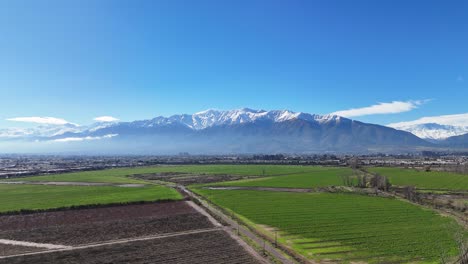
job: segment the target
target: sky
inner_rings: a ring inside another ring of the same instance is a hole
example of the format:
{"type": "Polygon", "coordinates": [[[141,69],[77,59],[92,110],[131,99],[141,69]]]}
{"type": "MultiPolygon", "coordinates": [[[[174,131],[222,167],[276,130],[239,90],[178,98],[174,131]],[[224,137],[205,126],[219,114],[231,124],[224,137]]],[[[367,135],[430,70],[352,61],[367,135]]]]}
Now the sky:
{"type": "Polygon", "coordinates": [[[130,121],[183,113],[192,113],[211,108],[224,110],[245,107],[257,109],[283,109],[321,114],[336,113],[366,122],[385,124],[414,120],[425,117],[468,113],[468,2],[463,0],[446,1],[358,0],[353,1],[243,0],[210,1],[150,0],[130,1],[109,0],[53,1],[0,1],[0,128],[45,122],[88,124],[100,119],[130,121]]]}

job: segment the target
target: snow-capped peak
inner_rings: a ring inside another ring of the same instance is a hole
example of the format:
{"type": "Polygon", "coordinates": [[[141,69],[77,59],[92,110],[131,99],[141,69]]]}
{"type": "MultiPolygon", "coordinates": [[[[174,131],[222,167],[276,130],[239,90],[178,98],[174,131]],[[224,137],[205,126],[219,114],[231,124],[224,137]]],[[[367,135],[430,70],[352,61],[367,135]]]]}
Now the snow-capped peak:
{"type": "Polygon", "coordinates": [[[396,129],[403,130],[411,133],[419,137],[424,139],[435,140],[441,140],[445,139],[449,137],[461,135],[468,133],[468,126],[458,126],[439,124],[435,123],[413,124],[405,124],[403,123],[399,124],[393,124],[387,125],[396,129]]]}
{"type": "Polygon", "coordinates": [[[340,117],[333,115],[327,115],[323,116],[317,115],[313,115],[301,112],[295,112],[288,110],[274,110],[270,111],[262,110],[256,110],[248,108],[237,109],[224,111],[215,109],[210,109],[198,112],[192,115],[174,115],[170,117],[158,117],[152,120],[151,124],[147,124],[151,126],[155,124],[159,125],[179,123],[185,125],[189,128],[199,130],[214,126],[225,125],[230,125],[248,123],[259,121],[263,121],[282,122],[295,119],[299,119],[309,121],[314,121],[322,123],[332,120],[339,120],[340,117]]]}
{"type": "MultiPolygon", "coordinates": [[[[314,115],[302,112],[295,112],[288,110],[273,110],[269,111],[245,108],[224,111],[215,109],[210,109],[190,115],[189,114],[175,115],[168,117],[159,116],[150,120],[139,120],[126,124],[133,127],[145,127],[149,128],[158,126],[179,125],[185,126],[191,129],[200,130],[215,126],[244,124],[258,121],[281,122],[292,120],[302,120],[310,122],[316,122],[320,124],[334,121],[339,122],[341,117],[334,115],[314,115]]],[[[121,122],[98,122],[88,126],[77,126],[72,124],[40,126],[35,128],[24,129],[18,128],[0,129],[0,138],[18,138],[53,137],[62,135],[68,133],[80,133],[85,131],[91,133],[112,127],[121,125],[121,122]]]]}

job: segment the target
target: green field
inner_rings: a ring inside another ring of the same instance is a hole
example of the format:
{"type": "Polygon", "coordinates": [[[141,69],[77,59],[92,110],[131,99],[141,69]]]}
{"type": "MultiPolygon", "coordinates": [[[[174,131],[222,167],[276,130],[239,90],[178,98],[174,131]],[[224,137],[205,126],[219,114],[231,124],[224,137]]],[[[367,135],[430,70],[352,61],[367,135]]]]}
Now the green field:
{"type": "Polygon", "coordinates": [[[0,212],[18,211],[24,209],[30,210],[49,209],[64,207],[84,205],[103,204],[120,203],[142,201],[173,200],[178,200],[182,198],[180,194],[176,191],[167,187],[151,185],[139,188],[104,186],[54,186],[32,185],[18,185],[0,184],[0,212]]]}
{"type": "Polygon", "coordinates": [[[124,168],[95,171],[89,171],[61,174],[29,177],[21,178],[21,180],[30,181],[73,181],[77,182],[132,183],[141,183],[141,180],[126,177],[134,174],[143,174],[165,172],[170,172],[215,174],[222,174],[243,175],[247,176],[251,175],[262,176],[281,175],[286,174],[306,172],[315,172],[323,167],[303,166],[279,165],[188,165],[186,166],[161,166],[130,168],[124,168]]]}
{"type": "Polygon", "coordinates": [[[217,183],[213,185],[224,186],[235,186],[258,187],[272,187],[295,188],[310,188],[330,186],[343,186],[343,181],[342,176],[349,175],[353,175],[353,171],[349,168],[319,167],[310,167],[314,170],[309,170],[309,172],[289,175],[285,176],[277,176],[254,179],[217,183]]]}
{"type": "Polygon", "coordinates": [[[368,172],[377,173],[388,177],[391,183],[398,186],[414,186],[420,189],[433,189],[438,190],[442,189],[451,190],[468,190],[468,175],[456,174],[456,173],[432,171],[431,172],[421,171],[417,171],[413,169],[394,168],[382,167],[378,167],[374,168],[367,168],[368,172]]]}
{"type": "Polygon", "coordinates": [[[242,218],[268,233],[273,237],[272,228],[279,229],[280,242],[291,247],[299,253],[309,258],[321,260],[328,259],[340,262],[359,261],[374,263],[393,262],[406,262],[438,263],[440,254],[444,251],[453,256],[457,254],[456,244],[453,238],[453,231],[458,228],[452,219],[440,216],[433,212],[399,200],[350,194],[308,193],[295,193],[279,192],[195,189],[196,191],[218,205],[233,211],[242,218]]]}

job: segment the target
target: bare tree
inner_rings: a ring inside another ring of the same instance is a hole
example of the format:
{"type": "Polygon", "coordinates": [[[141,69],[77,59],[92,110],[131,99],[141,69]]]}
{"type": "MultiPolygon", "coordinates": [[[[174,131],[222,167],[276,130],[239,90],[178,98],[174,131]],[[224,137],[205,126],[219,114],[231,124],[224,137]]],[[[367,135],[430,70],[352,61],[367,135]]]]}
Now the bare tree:
{"type": "Polygon", "coordinates": [[[413,186],[408,186],[404,187],[403,191],[406,199],[413,202],[418,200],[417,191],[416,193],[416,188],[413,186]]]}
{"type": "Polygon", "coordinates": [[[377,174],[376,174],[370,179],[370,183],[371,187],[376,188],[380,190],[387,191],[390,189],[391,185],[387,177],[377,174]]]}

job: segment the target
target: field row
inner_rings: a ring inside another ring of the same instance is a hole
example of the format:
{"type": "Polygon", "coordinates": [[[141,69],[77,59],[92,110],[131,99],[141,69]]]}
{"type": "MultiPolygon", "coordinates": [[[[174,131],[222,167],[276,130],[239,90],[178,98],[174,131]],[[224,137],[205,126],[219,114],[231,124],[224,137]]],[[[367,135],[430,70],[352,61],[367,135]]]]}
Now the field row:
{"type": "Polygon", "coordinates": [[[380,174],[388,177],[391,183],[398,186],[414,186],[420,189],[451,190],[468,190],[468,175],[447,172],[433,171],[419,171],[411,169],[381,167],[377,168],[368,168],[368,171],[380,174]]]}
{"type": "Polygon", "coordinates": [[[278,230],[280,242],[291,247],[303,255],[314,259],[359,260],[368,262],[397,261],[417,260],[426,263],[437,262],[442,254],[446,253],[453,256],[457,254],[456,244],[452,235],[461,229],[450,219],[442,217],[431,211],[425,210],[408,203],[392,199],[346,194],[266,192],[257,191],[219,190],[198,189],[197,192],[205,196],[210,200],[219,205],[233,211],[243,218],[266,230],[278,230]]]}
{"type": "Polygon", "coordinates": [[[24,210],[36,210],[84,205],[109,204],[116,203],[124,203],[140,201],[177,200],[183,199],[177,191],[167,187],[154,185],[137,188],[118,187],[108,186],[88,186],[84,187],[80,186],[51,186],[29,185],[16,185],[0,184],[0,212],[6,212],[24,210]]]}

